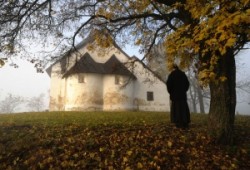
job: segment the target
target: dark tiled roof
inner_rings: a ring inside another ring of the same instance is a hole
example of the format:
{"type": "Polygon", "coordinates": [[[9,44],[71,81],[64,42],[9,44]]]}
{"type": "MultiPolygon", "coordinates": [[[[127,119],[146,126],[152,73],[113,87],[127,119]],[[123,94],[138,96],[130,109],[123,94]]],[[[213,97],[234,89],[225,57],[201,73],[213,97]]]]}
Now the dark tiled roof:
{"type": "Polygon", "coordinates": [[[114,74],[123,75],[135,77],[132,72],[131,72],[125,67],[123,63],[122,63],[117,59],[115,55],[114,55],[105,63],[99,63],[95,62],[89,54],[90,53],[85,53],[83,57],[78,61],[77,61],[75,65],[63,75],[63,77],[67,77],[70,75],[80,73],[89,73],[108,74],[114,74]]]}

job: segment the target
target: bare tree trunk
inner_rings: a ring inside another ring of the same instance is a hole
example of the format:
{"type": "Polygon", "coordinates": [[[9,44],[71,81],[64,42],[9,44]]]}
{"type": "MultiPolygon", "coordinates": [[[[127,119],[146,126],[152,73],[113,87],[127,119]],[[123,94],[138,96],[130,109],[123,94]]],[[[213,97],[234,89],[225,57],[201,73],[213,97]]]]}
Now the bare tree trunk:
{"type": "Polygon", "coordinates": [[[196,113],[197,113],[196,100],[196,90],[194,86],[193,87],[193,83],[191,80],[191,85],[192,85],[190,89],[189,88],[190,97],[190,101],[191,99],[190,103],[192,107],[190,108],[192,108],[191,111],[191,112],[196,113]]]}
{"type": "Polygon", "coordinates": [[[205,109],[204,104],[202,92],[200,87],[198,85],[197,87],[197,91],[199,103],[200,109],[200,113],[205,113],[205,109]]]}
{"type": "Polygon", "coordinates": [[[217,71],[220,76],[226,76],[227,80],[223,82],[215,83],[215,82],[210,84],[211,98],[209,116],[209,127],[211,131],[216,137],[218,143],[223,144],[231,144],[233,141],[233,132],[235,116],[236,98],[236,71],[235,60],[233,52],[231,50],[224,56],[222,56],[218,63],[217,71]]]}

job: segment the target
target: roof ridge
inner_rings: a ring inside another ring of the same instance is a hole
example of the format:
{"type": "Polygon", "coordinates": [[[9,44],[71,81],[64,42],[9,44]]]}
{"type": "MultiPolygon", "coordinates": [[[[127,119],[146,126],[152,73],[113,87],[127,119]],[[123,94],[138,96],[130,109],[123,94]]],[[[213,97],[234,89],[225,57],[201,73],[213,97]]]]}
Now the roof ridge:
{"type": "Polygon", "coordinates": [[[105,63],[100,63],[95,61],[87,51],[81,58],[81,59],[76,62],[73,67],[72,67],[67,71],[64,73],[63,78],[67,77],[72,74],[81,73],[90,73],[109,74],[114,74],[123,75],[132,76],[135,78],[134,74],[113,54],[105,63]]]}

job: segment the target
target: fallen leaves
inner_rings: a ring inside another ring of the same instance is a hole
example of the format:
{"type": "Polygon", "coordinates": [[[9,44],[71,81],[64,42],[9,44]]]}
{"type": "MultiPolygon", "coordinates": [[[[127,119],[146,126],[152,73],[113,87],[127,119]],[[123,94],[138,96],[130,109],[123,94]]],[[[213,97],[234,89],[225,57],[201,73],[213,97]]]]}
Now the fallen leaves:
{"type": "MultiPolygon", "coordinates": [[[[234,147],[227,147],[216,145],[211,137],[206,133],[206,129],[197,125],[191,125],[190,130],[184,130],[178,129],[167,123],[160,123],[150,124],[145,123],[141,124],[130,124],[108,125],[101,124],[96,126],[91,127],[75,124],[70,124],[63,126],[56,125],[47,127],[42,125],[30,126],[15,126],[11,125],[5,126],[1,126],[0,149],[0,169],[105,169],[109,170],[120,169],[181,169],[205,169],[209,170],[218,169],[247,169],[249,166],[249,145],[243,143],[234,147]]],[[[249,131],[244,131],[242,128],[237,130],[247,136],[249,135],[249,131]]]]}

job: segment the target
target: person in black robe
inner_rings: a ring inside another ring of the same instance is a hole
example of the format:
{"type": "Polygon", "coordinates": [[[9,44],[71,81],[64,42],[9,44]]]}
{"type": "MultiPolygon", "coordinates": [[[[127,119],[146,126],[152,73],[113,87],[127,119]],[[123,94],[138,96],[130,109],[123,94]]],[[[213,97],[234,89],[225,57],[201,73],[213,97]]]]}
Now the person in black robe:
{"type": "Polygon", "coordinates": [[[190,113],[187,101],[187,96],[186,94],[189,88],[189,82],[187,77],[185,73],[179,69],[177,65],[174,65],[174,69],[170,74],[166,82],[168,92],[170,95],[171,104],[170,109],[170,115],[171,123],[173,123],[179,128],[188,128],[188,126],[190,122],[190,113]]]}

